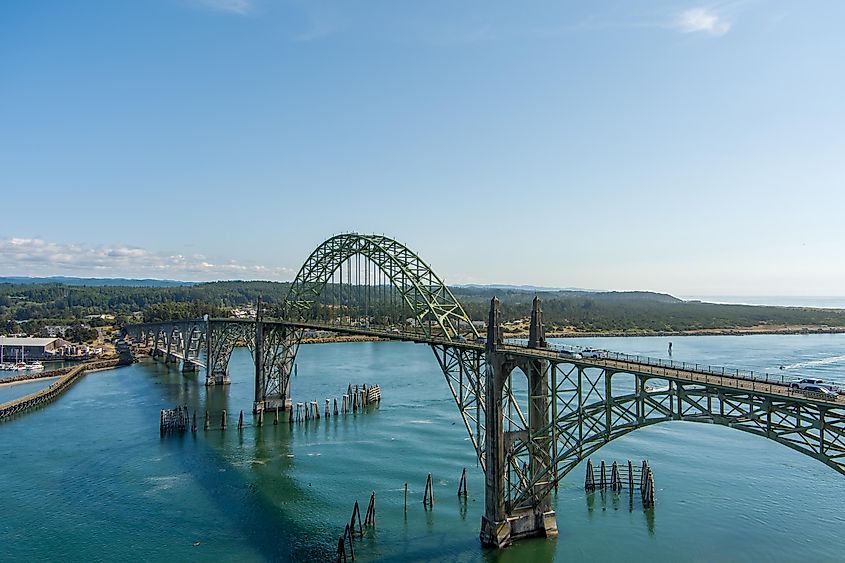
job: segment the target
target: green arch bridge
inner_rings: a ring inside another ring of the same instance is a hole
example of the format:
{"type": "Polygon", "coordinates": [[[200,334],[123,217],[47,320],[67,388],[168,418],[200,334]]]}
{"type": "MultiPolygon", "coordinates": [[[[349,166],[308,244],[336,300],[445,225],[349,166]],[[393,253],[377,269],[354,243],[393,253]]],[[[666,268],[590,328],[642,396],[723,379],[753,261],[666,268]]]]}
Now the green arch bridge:
{"type": "Polygon", "coordinates": [[[491,301],[485,336],[479,334],[477,327],[447,286],[419,256],[404,245],[385,236],[352,233],[333,236],[314,250],[300,269],[281,308],[269,314],[260,307],[255,319],[207,318],[124,326],[127,336],[168,361],[181,361],[186,372],[205,367],[207,385],[228,383],[228,362],[235,345],[247,345],[255,362],[255,412],[291,406],[291,372],[306,331],[320,330],[421,343],[431,347],[448,385],[485,474],[485,511],[480,529],[483,544],[503,547],[517,538],[558,534],[550,502],[551,492],[570,470],[604,445],[636,429],[663,422],[679,420],[719,424],[768,438],[816,459],[845,475],[845,399],[831,400],[794,391],[782,380],[749,372],[611,353],[601,358],[575,358],[546,342],[539,299],[534,301],[528,342],[504,340],[498,300],[491,301]]]}

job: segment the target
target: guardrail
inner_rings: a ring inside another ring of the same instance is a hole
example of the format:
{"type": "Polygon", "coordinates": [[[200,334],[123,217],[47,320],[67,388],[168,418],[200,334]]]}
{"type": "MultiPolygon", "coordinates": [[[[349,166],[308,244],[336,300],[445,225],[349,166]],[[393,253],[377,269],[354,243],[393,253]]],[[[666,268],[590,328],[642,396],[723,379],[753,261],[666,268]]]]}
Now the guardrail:
{"type": "MultiPolygon", "coordinates": [[[[789,385],[784,374],[779,375],[710,365],[702,363],[680,362],[653,357],[627,354],[602,350],[600,358],[592,358],[584,357],[584,359],[603,359],[612,360],[647,366],[671,369],[696,373],[704,375],[718,376],[749,381],[753,381],[772,384],[789,385]]],[[[560,352],[580,353],[584,352],[584,347],[571,346],[554,344],[548,344],[545,349],[560,352]]],[[[506,344],[525,348],[527,342],[523,339],[505,339],[506,344]]]]}
{"type": "Polygon", "coordinates": [[[120,360],[114,359],[87,363],[73,367],[57,381],[44,389],[14,400],[0,404],[0,420],[29,410],[52,400],[70,387],[80,377],[87,371],[116,367],[120,360]]]}

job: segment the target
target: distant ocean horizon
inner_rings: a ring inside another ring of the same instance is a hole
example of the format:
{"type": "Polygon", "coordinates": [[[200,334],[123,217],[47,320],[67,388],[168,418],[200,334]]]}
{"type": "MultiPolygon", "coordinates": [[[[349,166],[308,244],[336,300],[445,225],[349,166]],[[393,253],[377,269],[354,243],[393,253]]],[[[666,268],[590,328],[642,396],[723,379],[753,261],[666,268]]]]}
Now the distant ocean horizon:
{"type": "Polygon", "coordinates": [[[723,295],[719,296],[678,296],[682,299],[687,300],[698,300],[713,303],[782,306],[824,308],[834,308],[845,309],[845,296],[730,296],[723,295]]]}

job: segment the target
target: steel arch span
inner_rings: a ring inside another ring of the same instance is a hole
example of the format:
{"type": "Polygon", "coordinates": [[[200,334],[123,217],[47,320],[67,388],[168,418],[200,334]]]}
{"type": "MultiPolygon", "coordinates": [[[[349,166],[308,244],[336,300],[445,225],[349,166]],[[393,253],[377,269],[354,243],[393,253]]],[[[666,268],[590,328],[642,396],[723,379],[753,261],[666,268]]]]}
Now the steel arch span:
{"type": "Polygon", "coordinates": [[[398,241],[382,235],[349,233],[331,237],[316,248],[303,264],[294,280],[282,306],[281,323],[264,320],[259,313],[257,339],[262,342],[261,350],[256,353],[257,374],[255,396],[255,410],[269,409],[275,406],[288,407],[290,400],[290,378],[293,366],[305,329],[295,324],[314,321],[319,298],[338,271],[342,287],[344,265],[348,265],[347,272],[352,272],[353,260],[359,275],[361,258],[371,264],[355,281],[373,287],[374,283],[391,287],[406,306],[422,338],[430,344],[462,415],[471,440],[482,462],[484,422],[483,388],[484,356],[481,350],[467,350],[449,344],[476,340],[479,335],[469,316],[445,283],[419,255],[398,241]],[[380,277],[372,279],[377,271],[380,277]]]}

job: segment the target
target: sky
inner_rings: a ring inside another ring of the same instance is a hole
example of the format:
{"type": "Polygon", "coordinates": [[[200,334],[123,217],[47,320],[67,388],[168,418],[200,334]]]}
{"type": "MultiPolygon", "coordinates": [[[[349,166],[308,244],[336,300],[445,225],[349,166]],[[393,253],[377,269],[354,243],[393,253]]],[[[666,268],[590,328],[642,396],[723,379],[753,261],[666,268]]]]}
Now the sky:
{"type": "Polygon", "coordinates": [[[350,231],[390,235],[418,252],[447,282],[663,291],[679,295],[844,295],[845,287],[845,17],[845,2],[776,0],[615,2],[411,0],[180,0],[39,2],[4,0],[0,13],[0,275],[61,275],[181,279],[291,279],[312,250],[333,234],[350,231]]]}

